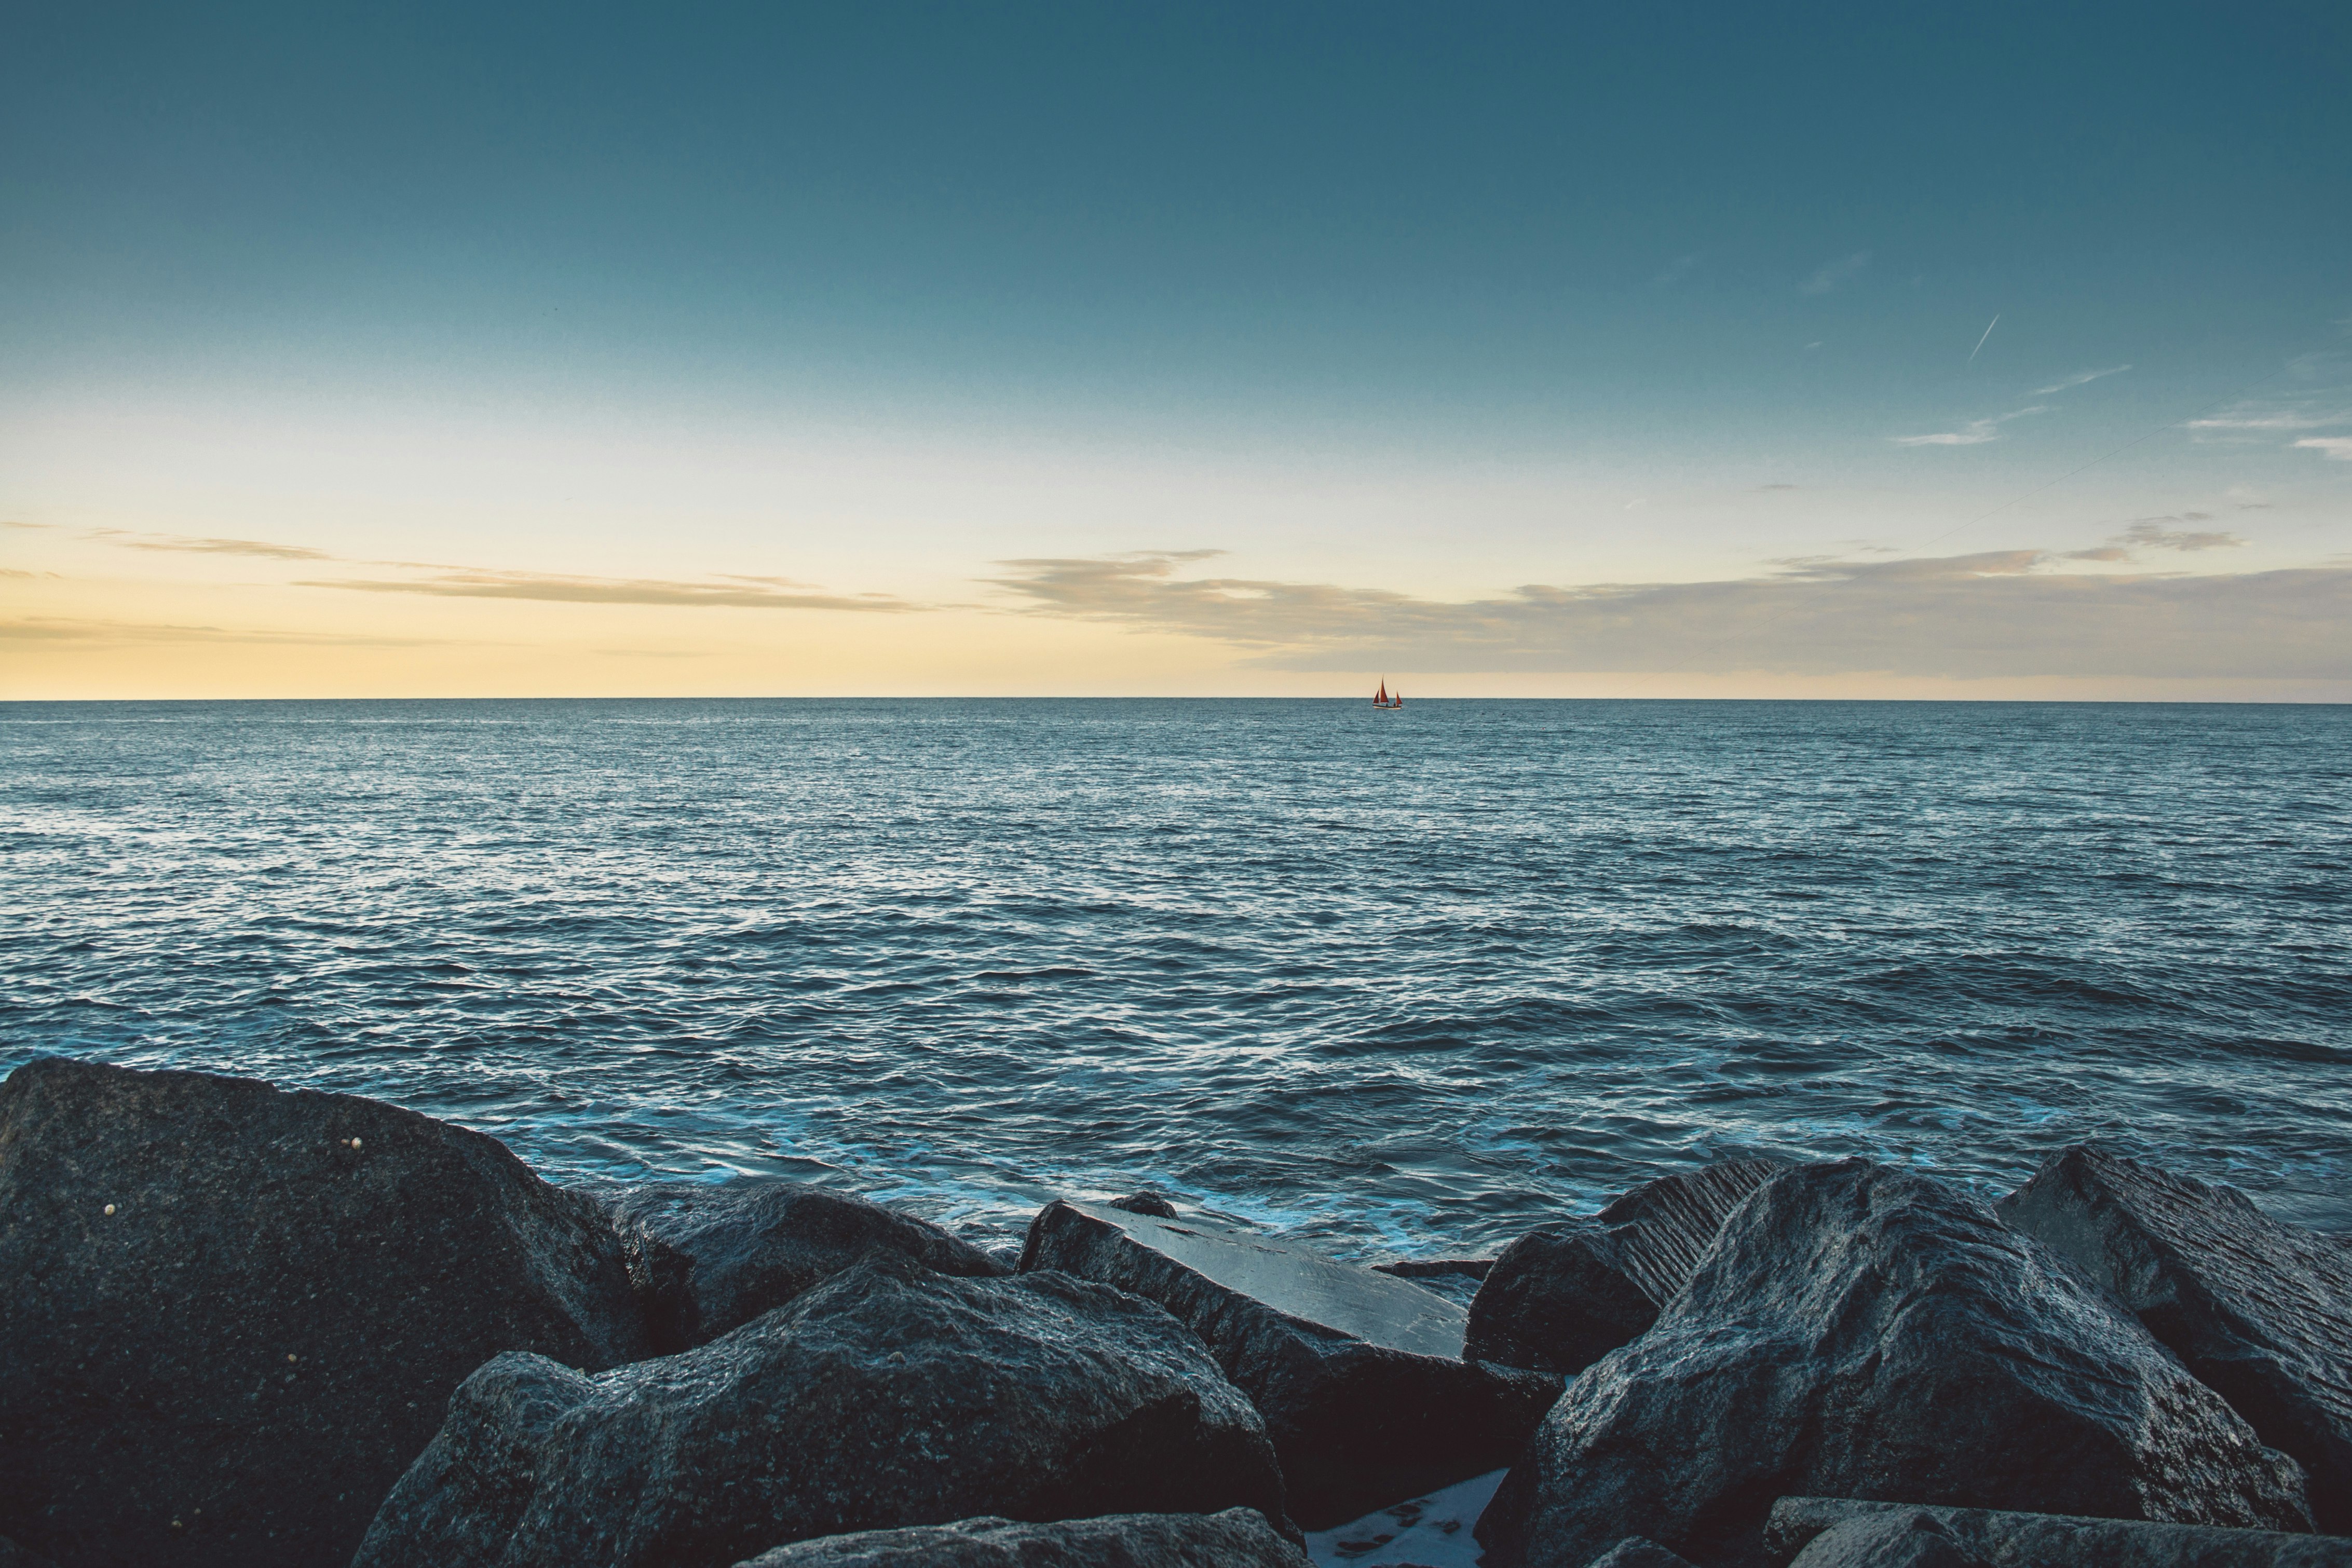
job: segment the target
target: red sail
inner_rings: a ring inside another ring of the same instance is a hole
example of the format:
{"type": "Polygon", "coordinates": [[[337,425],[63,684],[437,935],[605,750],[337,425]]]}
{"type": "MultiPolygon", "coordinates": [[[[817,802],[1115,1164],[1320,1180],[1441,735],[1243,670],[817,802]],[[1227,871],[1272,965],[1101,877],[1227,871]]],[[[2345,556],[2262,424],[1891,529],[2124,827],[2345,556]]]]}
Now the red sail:
{"type": "Polygon", "coordinates": [[[1374,700],[1376,706],[1384,706],[1389,702],[1383,679],[1374,700]]]}

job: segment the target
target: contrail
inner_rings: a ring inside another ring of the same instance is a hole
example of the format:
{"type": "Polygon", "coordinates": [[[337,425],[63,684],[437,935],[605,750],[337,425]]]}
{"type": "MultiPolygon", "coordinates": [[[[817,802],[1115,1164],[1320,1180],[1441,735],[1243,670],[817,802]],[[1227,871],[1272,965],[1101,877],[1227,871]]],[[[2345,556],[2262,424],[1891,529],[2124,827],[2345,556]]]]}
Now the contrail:
{"type": "Polygon", "coordinates": [[[1971,363],[1980,350],[1985,340],[1989,339],[1990,333],[2000,319],[2000,314],[1997,313],[1986,329],[1985,332],[1969,358],[1968,363],[1971,363]]]}

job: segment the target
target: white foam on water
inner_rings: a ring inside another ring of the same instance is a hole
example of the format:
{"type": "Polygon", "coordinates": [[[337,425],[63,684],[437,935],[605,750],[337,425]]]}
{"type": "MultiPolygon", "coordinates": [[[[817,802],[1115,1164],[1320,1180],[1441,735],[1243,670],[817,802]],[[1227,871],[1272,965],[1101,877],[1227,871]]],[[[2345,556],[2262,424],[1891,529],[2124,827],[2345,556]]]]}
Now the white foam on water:
{"type": "Polygon", "coordinates": [[[1482,1552],[1472,1530],[1507,1471],[1500,1469],[1390,1507],[1329,1531],[1307,1535],[1307,1553],[1318,1568],[1478,1568],[1482,1552]]]}

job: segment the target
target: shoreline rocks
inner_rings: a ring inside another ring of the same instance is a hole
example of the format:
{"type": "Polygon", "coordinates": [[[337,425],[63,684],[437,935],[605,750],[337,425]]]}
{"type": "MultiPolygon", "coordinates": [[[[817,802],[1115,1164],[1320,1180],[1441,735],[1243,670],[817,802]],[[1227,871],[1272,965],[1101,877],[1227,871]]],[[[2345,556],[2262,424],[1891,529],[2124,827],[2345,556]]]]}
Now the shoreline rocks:
{"type": "Polygon", "coordinates": [[[867,1531],[821,1538],[774,1549],[735,1568],[1307,1568],[1307,1556],[1251,1509],[1234,1509],[1213,1514],[1136,1514],[1037,1524],[985,1517],[940,1526],[867,1531]]]}
{"type": "Polygon", "coordinates": [[[2091,1147],[2077,1145],[2063,1152],[1997,1207],[2004,1222],[2063,1254],[2125,1302],[2199,1380],[2221,1394],[2268,1444],[2294,1457],[2306,1469],[2316,1523],[2330,1533],[2352,1534],[2352,1253],[2326,1236],[2273,1219],[2236,1190],[2194,1181],[2091,1147]]]}
{"type": "Polygon", "coordinates": [[[2301,1473],[2073,1267],[1942,1182],[1853,1159],[1792,1168],[1769,1179],[1737,1209],[1688,1282],[1646,1334],[1585,1369],[1544,1421],[1476,1528],[1496,1568],[1579,1568],[1614,1541],[1636,1533],[1717,1568],[1760,1563],[1765,1514],[1775,1496],[1801,1493],[2263,1528],[2309,1529],[2301,1473]]]}
{"type": "Polygon", "coordinates": [[[145,1071],[52,1058],[22,1065],[0,1087],[0,1534],[64,1564],[167,1562],[201,1568],[309,1568],[348,1560],[384,1493],[432,1437],[452,1390],[502,1350],[537,1351],[578,1365],[608,1366],[646,1354],[645,1333],[616,1239],[592,1204],[538,1177],[497,1140],[375,1101],[192,1071],[145,1071]]]}
{"type": "Polygon", "coordinates": [[[2352,1568],[2352,1540],[2307,1534],[2048,1514],[1866,1501],[1849,1499],[1792,1496],[1777,1500],[1765,1529],[1765,1544],[1771,1563],[1821,1568],[1830,1553],[1815,1559],[1813,1548],[1837,1531],[1852,1531],[1858,1537],[1872,1526],[1916,1532],[1923,1520],[1964,1554],[1997,1568],[2027,1568],[2044,1563],[2084,1563],[2105,1568],[2352,1568]]]}
{"type": "Polygon", "coordinates": [[[1727,1161],[1646,1183],[1618,1197],[1591,1219],[1538,1228],[1516,1240],[1498,1257],[1470,1306],[1465,1354],[1476,1359],[1570,1375],[1650,1329],[1664,1305],[1686,1282],[1729,1214],[1783,1165],[1775,1160],[1727,1161]]]}
{"type": "Polygon", "coordinates": [[[791,1300],[877,1250],[893,1251],[942,1274],[978,1278],[1007,1276],[1011,1267],[939,1226],[856,1196],[778,1178],[740,1177],[719,1183],[671,1181],[596,1190],[623,1243],[633,1283],[644,1298],[654,1354],[673,1354],[708,1342],[791,1300]]]}
{"type": "Polygon", "coordinates": [[[1260,1410],[1281,1460],[1293,1511],[1307,1529],[1326,1529],[1391,1503],[1508,1464],[1559,1389],[1556,1378],[1461,1360],[1465,1313],[1454,1301],[1409,1282],[1270,1240],[1188,1219],[1173,1220],[1064,1199],[1048,1206],[1032,1223],[1022,1270],[1058,1270],[1134,1292],[1161,1304],[1200,1335],[1226,1374],[1260,1410]]]}
{"type": "Polygon", "coordinates": [[[1225,1380],[1203,1347],[1156,1304],[1051,1271],[998,1280],[946,1277],[887,1250],[873,1254],[791,1302],[698,1349],[590,1376],[527,1354],[499,1356],[460,1387],[442,1431],[383,1503],[352,1568],[721,1568],[782,1543],[856,1531],[940,1524],[984,1514],[1045,1521],[1119,1512],[1210,1512],[1252,1507],[1287,1531],[1282,1474],[1256,1410],[1225,1380]]]}

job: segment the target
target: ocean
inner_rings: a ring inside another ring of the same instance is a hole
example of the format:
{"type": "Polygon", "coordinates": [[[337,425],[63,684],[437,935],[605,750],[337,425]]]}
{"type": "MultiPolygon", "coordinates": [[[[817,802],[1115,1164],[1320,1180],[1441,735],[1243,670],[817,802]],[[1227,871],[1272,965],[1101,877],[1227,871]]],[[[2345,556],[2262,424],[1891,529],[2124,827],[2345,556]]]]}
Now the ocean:
{"type": "Polygon", "coordinates": [[[498,1135],[552,1180],[773,1173],[864,1191],[1004,1243],[1049,1197],[1160,1187],[1212,1211],[1358,1258],[1479,1254],[1651,1176],[1732,1155],[1862,1155],[1927,1168],[1995,1197],[2067,1142],[2087,1138],[2246,1190],[2282,1218],[2352,1232],[2352,708],[2308,706],[1476,701],[418,701],[0,705],[0,1071],[45,1053],[215,1071],[379,1097],[498,1135]]]}

